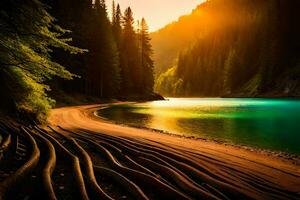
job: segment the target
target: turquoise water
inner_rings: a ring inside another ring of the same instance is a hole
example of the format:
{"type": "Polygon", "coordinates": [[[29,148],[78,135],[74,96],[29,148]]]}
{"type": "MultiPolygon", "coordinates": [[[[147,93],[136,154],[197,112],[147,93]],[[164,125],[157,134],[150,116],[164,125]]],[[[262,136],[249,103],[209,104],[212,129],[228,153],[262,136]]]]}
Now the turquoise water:
{"type": "Polygon", "coordinates": [[[292,153],[300,154],[300,100],[272,99],[247,99],[197,98],[172,98],[167,101],[160,101],[123,105],[115,105],[107,109],[101,110],[98,114],[110,120],[125,124],[150,128],[171,132],[176,134],[206,138],[215,139],[236,144],[281,151],[292,153]]]}

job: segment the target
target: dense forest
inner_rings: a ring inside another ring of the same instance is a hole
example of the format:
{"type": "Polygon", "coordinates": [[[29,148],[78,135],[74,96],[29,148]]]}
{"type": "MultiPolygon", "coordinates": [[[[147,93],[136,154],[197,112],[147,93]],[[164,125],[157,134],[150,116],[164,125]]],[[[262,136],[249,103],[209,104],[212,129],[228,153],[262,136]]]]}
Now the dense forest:
{"type": "Polygon", "coordinates": [[[131,96],[145,99],[157,97],[153,93],[154,78],[153,73],[152,49],[146,21],[143,19],[136,24],[131,8],[127,8],[123,13],[119,5],[113,4],[111,20],[108,16],[105,0],[24,0],[1,0],[0,5],[0,90],[1,98],[0,109],[14,111],[19,114],[26,113],[41,121],[45,119],[49,110],[54,106],[56,97],[72,94],[79,94],[101,98],[118,98],[123,99],[131,96]]]}
{"type": "Polygon", "coordinates": [[[105,99],[134,99],[145,100],[161,98],[153,92],[154,82],[154,74],[156,74],[155,91],[165,95],[178,96],[241,96],[245,97],[262,96],[300,96],[300,27],[298,22],[300,2],[291,0],[209,0],[201,4],[189,15],[183,16],[177,21],[154,33],[149,34],[145,19],[136,22],[130,7],[122,11],[119,5],[114,2],[112,8],[107,8],[104,0],[0,0],[0,87],[1,98],[0,109],[20,114],[28,113],[42,122],[51,108],[55,106],[55,100],[64,101],[65,96],[80,95],[105,99]],[[108,9],[112,9],[110,18],[108,16],[108,9]]]}
{"type": "Polygon", "coordinates": [[[158,67],[156,71],[160,74],[156,82],[156,90],[166,95],[179,96],[241,96],[245,97],[262,96],[300,96],[300,28],[299,23],[300,15],[298,11],[300,1],[288,0],[211,0],[205,2],[196,8],[191,15],[185,16],[161,30],[152,34],[154,49],[158,54],[154,57],[158,67]],[[163,60],[165,53],[167,59],[163,60]],[[162,45],[161,40],[165,41],[162,45]]]}

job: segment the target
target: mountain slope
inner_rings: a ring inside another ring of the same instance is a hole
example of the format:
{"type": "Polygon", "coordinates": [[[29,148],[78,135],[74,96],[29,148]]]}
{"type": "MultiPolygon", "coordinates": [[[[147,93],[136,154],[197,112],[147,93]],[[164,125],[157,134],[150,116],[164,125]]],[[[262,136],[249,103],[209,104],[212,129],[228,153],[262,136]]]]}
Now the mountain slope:
{"type": "Polygon", "coordinates": [[[190,15],[182,16],[178,20],[155,32],[151,33],[152,44],[155,53],[154,56],[154,60],[156,64],[156,68],[155,68],[157,75],[163,72],[175,63],[176,58],[181,49],[185,48],[193,41],[197,38],[197,36],[201,29],[201,24],[198,22],[201,18],[201,9],[203,5],[198,6],[190,15]]]}
{"type": "Polygon", "coordinates": [[[165,95],[184,96],[269,96],[298,96],[300,92],[300,42],[299,38],[300,28],[296,23],[300,16],[298,10],[300,2],[289,0],[269,0],[265,1],[255,0],[211,0],[200,5],[189,15],[153,34],[153,45],[156,52],[155,60],[158,74],[168,71],[158,77],[156,83],[156,90],[165,95]]]}

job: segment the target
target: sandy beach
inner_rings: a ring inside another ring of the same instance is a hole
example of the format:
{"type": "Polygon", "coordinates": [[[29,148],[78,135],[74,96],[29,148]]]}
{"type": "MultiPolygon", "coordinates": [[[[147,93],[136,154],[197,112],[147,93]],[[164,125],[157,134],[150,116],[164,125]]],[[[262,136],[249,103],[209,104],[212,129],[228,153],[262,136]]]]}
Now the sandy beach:
{"type": "Polygon", "coordinates": [[[79,1],[65,0],[0,0],[0,200],[253,200],[300,200],[300,17],[300,0],[156,0],[83,0],[79,1]]]}
{"type": "Polygon", "coordinates": [[[107,105],[103,104],[53,109],[49,117],[49,126],[23,125],[13,120],[3,118],[0,122],[0,130],[3,139],[0,144],[0,199],[47,199],[51,200],[66,199],[81,199],[86,200],[103,199],[107,200],[132,199],[140,200],[181,199],[280,199],[295,200],[300,199],[300,172],[299,157],[286,156],[269,152],[220,143],[203,139],[187,138],[140,128],[134,128],[109,122],[96,116],[94,112],[107,105]]]}
{"type": "MultiPolygon", "coordinates": [[[[52,111],[49,120],[50,125],[57,128],[59,126],[66,130],[70,130],[79,134],[82,132],[88,132],[90,136],[99,134],[103,137],[108,136],[113,142],[114,139],[128,142],[131,145],[141,148],[140,151],[144,150],[147,155],[142,158],[137,159],[139,164],[143,165],[163,178],[165,175],[175,171],[170,177],[174,182],[170,186],[174,184],[174,188],[188,197],[193,197],[193,191],[197,194],[196,189],[200,185],[199,180],[202,180],[201,184],[209,184],[212,188],[202,188],[205,197],[220,198],[233,198],[238,197],[260,199],[300,199],[300,166],[291,159],[280,158],[255,151],[243,149],[229,145],[219,144],[214,142],[182,138],[160,133],[153,133],[153,131],[117,125],[98,118],[94,114],[100,107],[106,105],[90,105],[88,106],[70,107],[55,109],[52,111]],[[186,188],[195,188],[189,192],[186,188]],[[167,157],[171,160],[162,160],[167,157]],[[145,162],[140,162],[144,159],[145,162]]],[[[69,132],[65,131],[65,135],[73,135],[69,132]]]]}

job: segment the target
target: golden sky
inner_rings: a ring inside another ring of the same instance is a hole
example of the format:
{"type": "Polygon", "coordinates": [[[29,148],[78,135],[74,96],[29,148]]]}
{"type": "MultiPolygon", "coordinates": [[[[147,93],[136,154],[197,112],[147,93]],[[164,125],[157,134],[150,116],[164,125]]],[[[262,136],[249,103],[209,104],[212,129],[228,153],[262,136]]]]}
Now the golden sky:
{"type": "MultiPolygon", "coordinates": [[[[115,2],[120,4],[122,11],[123,12],[126,7],[130,6],[133,10],[135,19],[140,19],[143,17],[145,18],[149,26],[150,31],[154,31],[165,26],[165,25],[177,20],[179,16],[184,15],[189,13],[198,5],[205,0],[115,0],[115,2]]],[[[108,11],[110,12],[111,8],[112,0],[107,0],[108,11]]]]}

